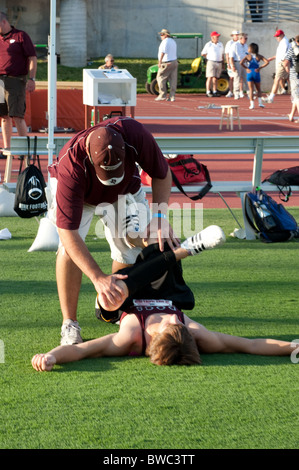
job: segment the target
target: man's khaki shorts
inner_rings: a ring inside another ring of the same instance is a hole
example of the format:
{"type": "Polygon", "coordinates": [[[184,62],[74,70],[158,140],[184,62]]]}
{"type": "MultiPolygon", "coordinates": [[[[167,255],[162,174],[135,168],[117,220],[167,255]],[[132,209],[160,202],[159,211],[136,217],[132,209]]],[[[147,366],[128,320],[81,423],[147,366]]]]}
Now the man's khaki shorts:
{"type": "Polygon", "coordinates": [[[208,60],[207,62],[206,71],[206,77],[215,77],[219,78],[221,74],[222,70],[222,62],[216,62],[208,60]]]}
{"type": "Polygon", "coordinates": [[[21,76],[19,77],[0,76],[0,116],[5,116],[25,118],[24,117],[26,109],[26,77],[21,76]]]}
{"type": "Polygon", "coordinates": [[[288,74],[284,67],[282,62],[280,62],[277,67],[277,68],[275,72],[275,78],[279,78],[287,80],[286,79],[288,78],[288,74]]]}
{"type": "MultiPolygon", "coordinates": [[[[140,248],[129,246],[122,235],[122,231],[126,220],[126,212],[121,204],[117,200],[115,203],[107,205],[102,204],[95,206],[84,204],[80,226],[78,232],[81,237],[84,241],[89,231],[92,220],[96,212],[99,218],[95,228],[95,237],[106,239],[110,246],[111,258],[120,263],[129,264],[133,264],[141,250],[140,248]]],[[[149,205],[142,187],[138,192],[130,196],[136,203],[138,210],[138,214],[139,232],[143,232],[149,223],[151,218],[149,205]]],[[[55,187],[55,181],[53,185],[51,177],[51,198],[52,202],[48,214],[49,219],[56,225],[56,206],[55,187]]],[[[60,240],[59,249],[63,246],[60,240]]]]}

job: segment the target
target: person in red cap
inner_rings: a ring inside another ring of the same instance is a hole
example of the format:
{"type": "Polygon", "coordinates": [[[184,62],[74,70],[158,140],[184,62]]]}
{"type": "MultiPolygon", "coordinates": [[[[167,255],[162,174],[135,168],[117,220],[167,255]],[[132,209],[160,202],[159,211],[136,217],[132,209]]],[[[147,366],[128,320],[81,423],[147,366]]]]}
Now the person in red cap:
{"type": "Polygon", "coordinates": [[[60,239],[60,244],[57,255],[56,273],[58,292],[63,319],[61,344],[74,344],[82,342],[77,316],[77,305],[83,272],[91,280],[104,306],[107,302],[116,301],[122,294],[116,281],[124,276],[118,274],[106,275],[92,256],[84,241],[95,213],[100,216],[105,227],[105,236],[110,246],[112,260],[112,273],[135,262],[140,250],[131,246],[126,237],[129,232],[143,232],[146,239],[148,233],[155,233],[162,252],[165,240],[172,249],[179,244],[166,217],[172,179],[168,164],[155,140],[142,124],[129,117],[117,117],[105,121],[95,126],[78,133],[63,147],[56,162],[48,168],[50,175],[57,179],[57,189],[53,207],[49,211],[49,216],[56,224],[60,239]],[[152,177],[152,185],[153,207],[158,208],[150,218],[149,208],[142,188],[137,164],[152,177]]]}
{"type": "Polygon", "coordinates": [[[202,56],[206,58],[207,62],[206,69],[206,93],[208,97],[213,97],[218,96],[217,89],[217,80],[220,76],[223,69],[224,57],[224,48],[223,44],[219,40],[220,34],[214,30],[211,34],[211,40],[207,43],[205,45],[201,53],[202,56]]]}
{"type": "Polygon", "coordinates": [[[290,45],[289,41],[282,30],[278,29],[274,35],[278,42],[278,46],[276,51],[276,55],[275,55],[267,59],[270,62],[275,60],[275,76],[272,88],[270,94],[266,97],[262,97],[263,101],[269,103],[273,103],[275,95],[278,90],[280,84],[284,91],[284,85],[287,79],[288,81],[288,74],[283,65],[284,60],[290,45]]]}
{"type": "Polygon", "coordinates": [[[288,114],[289,121],[293,121],[297,124],[299,123],[298,119],[294,120],[294,117],[296,110],[299,115],[299,35],[298,35],[290,41],[290,46],[287,53],[283,64],[285,68],[289,75],[291,92],[291,100],[292,106],[290,114],[288,114]]]}

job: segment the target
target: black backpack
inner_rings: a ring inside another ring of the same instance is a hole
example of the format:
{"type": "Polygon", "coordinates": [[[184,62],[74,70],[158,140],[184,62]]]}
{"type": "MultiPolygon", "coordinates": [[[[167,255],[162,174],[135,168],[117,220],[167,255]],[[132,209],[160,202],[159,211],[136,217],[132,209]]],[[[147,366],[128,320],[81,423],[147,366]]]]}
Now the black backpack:
{"type": "Polygon", "coordinates": [[[16,189],[14,205],[14,211],[22,218],[31,218],[42,214],[46,212],[48,208],[47,200],[45,190],[46,184],[41,169],[39,157],[36,153],[36,146],[37,136],[35,139],[34,159],[32,164],[30,164],[22,171],[22,167],[24,158],[27,158],[28,164],[30,161],[30,140],[27,136],[28,148],[28,156],[23,158],[22,156],[19,170],[19,174],[16,189]],[[35,166],[35,160],[37,160],[39,167],[35,166]]]}
{"type": "Polygon", "coordinates": [[[258,190],[258,191],[246,193],[244,202],[246,218],[249,224],[254,230],[261,240],[268,243],[275,242],[280,242],[287,241],[298,235],[298,224],[292,215],[286,210],[282,204],[278,204],[268,195],[263,190],[258,190]]]}
{"type": "Polygon", "coordinates": [[[282,169],[278,170],[273,173],[263,180],[263,183],[267,181],[277,186],[280,194],[280,199],[287,203],[292,193],[291,186],[299,186],[299,166],[295,166],[290,168],[282,169]]]}

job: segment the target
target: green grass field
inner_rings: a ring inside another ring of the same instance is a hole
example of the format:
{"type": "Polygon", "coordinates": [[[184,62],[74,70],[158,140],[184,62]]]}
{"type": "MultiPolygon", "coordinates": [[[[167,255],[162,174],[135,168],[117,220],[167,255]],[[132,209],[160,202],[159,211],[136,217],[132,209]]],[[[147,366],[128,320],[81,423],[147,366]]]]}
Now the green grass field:
{"type": "MultiPolygon", "coordinates": [[[[127,69],[137,81],[137,93],[146,93],[145,86],[147,75],[147,70],[149,66],[157,63],[157,58],[121,58],[115,57],[115,64],[121,69],[127,69]]],[[[83,81],[83,68],[96,69],[105,62],[103,57],[101,58],[92,58],[86,67],[69,67],[58,64],[57,67],[57,81],[83,81]]],[[[40,81],[47,81],[48,73],[48,65],[46,61],[40,59],[38,61],[37,74],[36,78],[40,81]]],[[[204,92],[206,88],[181,88],[178,84],[177,93],[195,93],[204,92]]],[[[179,72],[181,71],[190,70],[192,59],[180,59],[179,64],[179,72]]]]}
{"type": "MultiPolygon", "coordinates": [[[[31,358],[35,353],[48,351],[59,344],[61,317],[55,282],[55,252],[27,252],[37,233],[36,219],[1,218],[1,229],[7,227],[12,234],[12,239],[0,242],[1,271],[0,276],[1,309],[0,320],[0,344],[3,353],[0,365],[0,449],[298,449],[298,419],[299,364],[292,362],[290,357],[266,357],[243,355],[203,355],[203,366],[184,366],[161,367],[152,365],[147,358],[111,358],[87,360],[77,363],[56,366],[51,373],[37,373],[31,366],[31,358]]],[[[266,245],[259,241],[248,241],[231,238],[229,234],[235,227],[235,221],[226,209],[204,210],[204,226],[215,224],[222,226],[227,236],[227,243],[219,248],[185,260],[183,264],[186,280],[196,295],[196,308],[187,314],[210,329],[247,337],[270,337],[291,341],[299,338],[298,261],[299,241],[266,245]]],[[[96,319],[94,313],[95,291],[90,281],[84,277],[79,304],[79,318],[84,340],[91,339],[117,330],[117,326],[104,324],[96,319]]],[[[86,243],[105,272],[110,273],[110,257],[106,241],[96,239],[94,223],[86,243]]],[[[299,207],[289,210],[299,221],[299,207]]],[[[240,210],[235,213],[241,218],[240,210]]]]}

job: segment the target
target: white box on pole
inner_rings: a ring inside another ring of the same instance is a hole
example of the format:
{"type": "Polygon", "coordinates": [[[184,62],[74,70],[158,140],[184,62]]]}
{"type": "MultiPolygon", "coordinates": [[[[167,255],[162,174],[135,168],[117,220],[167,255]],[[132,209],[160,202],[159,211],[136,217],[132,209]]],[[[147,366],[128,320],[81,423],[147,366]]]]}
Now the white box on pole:
{"type": "Polygon", "coordinates": [[[136,106],[136,97],[137,93],[136,84],[136,79],[125,69],[110,70],[102,69],[83,69],[83,104],[90,106],[136,106]]]}

